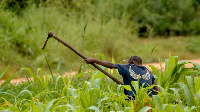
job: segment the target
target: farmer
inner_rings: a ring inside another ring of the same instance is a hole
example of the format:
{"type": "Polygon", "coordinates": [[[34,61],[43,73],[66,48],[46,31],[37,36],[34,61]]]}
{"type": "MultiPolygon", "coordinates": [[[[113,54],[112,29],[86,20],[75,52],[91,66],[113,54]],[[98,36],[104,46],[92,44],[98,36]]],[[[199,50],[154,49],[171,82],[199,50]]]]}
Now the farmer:
{"type": "MultiPolygon", "coordinates": [[[[137,81],[139,76],[140,76],[140,80],[139,81],[141,87],[144,82],[144,88],[150,86],[154,84],[157,85],[157,84],[154,77],[150,71],[144,66],[142,66],[142,59],[140,57],[136,56],[132,56],[128,59],[128,63],[126,64],[114,64],[109,62],[103,61],[98,60],[93,58],[88,58],[84,60],[89,64],[96,63],[105,67],[110,68],[118,69],[119,74],[122,75],[123,79],[124,86],[125,85],[130,85],[132,89],[132,91],[127,91],[129,90],[124,89],[124,93],[126,96],[127,94],[130,100],[132,98],[135,99],[135,97],[134,95],[136,92],[131,83],[131,81],[137,81]],[[133,93],[134,91],[134,94],[133,93]]],[[[150,98],[153,95],[157,94],[157,93],[159,90],[157,86],[154,86],[154,88],[152,88],[149,94],[150,98]]]]}

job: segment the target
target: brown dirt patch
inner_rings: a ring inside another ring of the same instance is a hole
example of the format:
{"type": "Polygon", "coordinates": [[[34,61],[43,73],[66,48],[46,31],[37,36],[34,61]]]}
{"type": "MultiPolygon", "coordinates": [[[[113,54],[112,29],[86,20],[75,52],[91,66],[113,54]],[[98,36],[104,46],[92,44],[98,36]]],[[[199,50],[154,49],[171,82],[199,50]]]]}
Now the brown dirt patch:
{"type": "MultiPolygon", "coordinates": [[[[17,79],[12,79],[11,82],[13,84],[18,83],[25,82],[28,80],[25,78],[21,78],[17,79]]],[[[143,64],[146,66],[150,65],[154,65],[157,69],[162,69],[160,67],[160,63],[149,63],[147,64],[143,64]]],[[[75,71],[73,72],[69,72],[71,73],[67,72],[63,75],[65,76],[69,76],[67,77],[74,76],[78,73],[75,71]]],[[[187,61],[194,62],[200,64],[200,59],[195,59],[191,60],[189,60],[187,61]]],[[[186,64],[186,66],[187,68],[192,67],[194,66],[191,64],[186,64]]],[[[163,69],[165,67],[165,63],[163,63],[165,62],[161,63],[163,69]]],[[[1,80],[0,82],[0,86],[4,81],[5,83],[5,80],[1,80]]],[[[29,78],[29,80],[33,80],[33,78],[29,78]]]]}

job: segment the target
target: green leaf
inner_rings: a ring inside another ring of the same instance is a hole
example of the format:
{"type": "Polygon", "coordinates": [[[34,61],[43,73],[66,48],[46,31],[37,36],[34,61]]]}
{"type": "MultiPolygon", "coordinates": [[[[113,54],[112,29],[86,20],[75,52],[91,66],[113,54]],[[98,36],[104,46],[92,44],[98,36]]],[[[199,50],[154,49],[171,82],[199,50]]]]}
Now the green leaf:
{"type": "Polygon", "coordinates": [[[100,53],[98,53],[100,56],[100,60],[105,61],[104,55],[100,53]]]}
{"type": "Polygon", "coordinates": [[[45,75],[44,86],[45,89],[47,89],[47,88],[50,84],[51,75],[45,75]]]}
{"type": "Polygon", "coordinates": [[[84,27],[84,33],[85,35],[85,31],[87,27],[88,21],[87,21],[84,27]]]}
{"type": "Polygon", "coordinates": [[[162,110],[166,110],[164,109],[169,105],[167,104],[163,104],[162,106],[162,110]]]}
{"type": "Polygon", "coordinates": [[[96,73],[93,72],[91,80],[91,87],[93,87],[93,83],[97,76],[97,73],[100,71],[96,71],[98,72],[96,73]]]}
{"type": "Polygon", "coordinates": [[[8,109],[4,109],[0,111],[1,112],[10,112],[12,110],[8,109]]]}
{"type": "Polygon", "coordinates": [[[198,63],[192,62],[187,62],[193,64],[194,67],[192,68],[195,68],[200,69],[200,65],[198,63]]]}
{"type": "Polygon", "coordinates": [[[30,68],[25,68],[27,67],[23,68],[28,71],[31,76],[33,77],[35,82],[39,85],[41,84],[40,79],[35,75],[34,74],[30,68]]]}
{"type": "Polygon", "coordinates": [[[32,97],[33,97],[32,92],[28,90],[24,90],[20,92],[17,97],[21,96],[22,94],[26,92],[27,93],[32,97]]]}
{"type": "Polygon", "coordinates": [[[152,65],[149,65],[150,68],[151,66],[152,72],[153,74],[158,75],[158,71],[156,67],[152,65]]]}
{"type": "Polygon", "coordinates": [[[96,89],[100,90],[101,82],[101,80],[99,79],[95,79],[93,83],[93,88],[98,88],[96,89]]]}
{"type": "Polygon", "coordinates": [[[159,88],[159,90],[160,88],[163,95],[164,99],[165,102],[163,103],[166,103],[167,97],[167,93],[165,89],[159,85],[157,85],[159,88]]]}
{"type": "MultiPolygon", "coordinates": [[[[89,90],[91,89],[91,83],[86,81],[84,82],[82,89],[83,91],[79,91],[80,94],[81,96],[80,97],[82,96],[82,98],[81,98],[81,102],[84,102],[84,101],[82,101],[82,100],[84,100],[84,98],[87,99],[87,104],[90,104],[90,93],[89,93],[89,90]],[[83,96],[82,95],[83,95],[83,96]]],[[[84,108],[88,107],[88,106],[85,106],[84,108]]]]}
{"type": "Polygon", "coordinates": [[[103,24],[103,17],[102,15],[101,22],[101,27],[103,24]]]}
{"type": "MultiPolygon", "coordinates": [[[[90,101],[90,105],[94,105],[94,101],[95,97],[94,88],[91,88],[89,91],[90,101]]],[[[96,89],[96,88],[95,87],[95,89],[96,89]]]]}
{"type": "Polygon", "coordinates": [[[84,74],[85,73],[80,73],[75,77],[77,78],[81,78],[84,74]]]}
{"type": "Polygon", "coordinates": [[[194,77],[194,82],[195,88],[195,92],[198,92],[200,89],[200,77],[194,77]]]}
{"type": "Polygon", "coordinates": [[[179,63],[178,62],[178,56],[173,56],[175,60],[175,64],[179,63]]]}
{"type": "Polygon", "coordinates": [[[175,111],[178,112],[184,112],[183,108],[182,110],[181,107],[177,104],[175,107],[175,111]]]}
{"type": "Polygon", "coordinates": [[[169,59],[165,59],[165,69],[166,73],[167,73],[169,65],[169,59]]]}
{"type": "Polygon", "coordinates": [[[4,103],[10,104],[10,103],[6,98],[2,97],[0,98],[2,99],[6,102],[4,103]]]}
{"type": "Polygon", "coordinates": [[[131,100],[131,105],[130,112],[136,112],[134,111],[138,109],[137,108],[134,102],[132,101],[131,100]]]}
{"type": "Polygon", "coordinates": [[[171,105],[173,112],[175,111],[175,106],[177,105],[171,105]]]}
{"type": "Polygon", "coordinates": [[[198,97],[200,100],[200,90],[196,93],[198,97]]]}
{"type": "Polygon", "coordinates": [[[51,108],[53,104],[56,99],[52,99],[54,100],[49,101],[44,108],[44,112],[50,112],[51,108]]]}
{"type": "Polygon", "coordinates": [[[54,79],[54,76],[52,72],[51,68],[49,64],[46,56],[45,57],[46,61],[50,71],[53,79],[54,79]]]}
{"type": "Polygon", "coordinates": [[[34,100],[32,100],[31,103],[31,107],[33,112],[37,112],[40,111],[38,106],[35,105],[34,100]]]}
{"type": "Polygon", "coordinates": [[[153,111],[151,112],[161,112],[163,111],[159,111],[155,108],[150,109],[153,111]]]}
{"type": "Polygon", "coordinates": [[[188,82],[188,86],[190,90],[192,93],[193,95],[195,93],[194,89],[195,91],[194,83],[194,79],[190,76],[186,76],[187,82],[188,82]]]}
{"type": "Polygon", "coordinates": [[[42,68],[38,68],[37,71],[37,76],[39,72],[40,74],[40,81],[42,85],[43,87],[44,85],[44,79],[42,71],[42,68]]]}
{"type": "Polygon", "coordinates": [[[192,110],[196,108],[195,106],[192,106],[191,109],[192,110]]]}
{"type": "Polygon", "coordinates": [[[5,73],[9,67],[10,65],[7,66],[7,67],[3,69],[4,70],[0,72],[0,80],[1,78],[5,73]]]}
{"type": "Polygon", "coordinates": [[[112,63],[115,64],[115,60],[113,56],[112,57],[112,63]]]}
{"type": "Polygon", "coordinates": [[[181,73],[176,73],[172,74],[173,79],[172,80],[170,84],[175,83],[176,83],[182,75],[182,77],[188,75],[189,72],[190,74],[190,68],[184,68],[179,72],[181,73]]]}
{"type": "Polygon", "coordinates": [[[87,108],[88,107],[90,103],[90,98],[89,100],[88,95],[86,95],[81,91],[79,91],[80,93],[81,104],[83,108],[87,108]]]}
{"type": "Polygon", "coordinates": [[[176,98],[180,99],[181,98],[179,92],[178,94],[178,90],[175,88],[168,88],[171,89],[173,92],[174,90],[174,96],[175,94],[176,98]]]}
{"type": "Polygon", "coordinates": [[[76,112],[76,111],[73,105],[69,104],[65,105],[70,108],[72,111],[72,112],[76,112]]]}
{"type": "Polygon", "coordinates": [[[126,90],[131,91],[132,91],[131,86],[129,85],[122,85],[126,90]]]}
{"type": "Polygon", "coordinates": [[[157,95],[153,95],[153,100],[154,100],[157,107],[159,111],[162,110],[162,102],[160,98],[161,97],[157,95]]]}
{"type": "MultiPolygon", "coordinates": [[[[140,89],[139,84],[139,79],[141,78],[138,78],[138,81],[132,81],[131,83],[134,88],[136,92],[136,95],[139,91],[139,87],[140,89]]],[[[139,77],[139,76],[138,75],[138,77],[139,77]]]]}
{"type": "Polygon", "coordinates": [[[192,98],[189,90],[187,85],[182,82],[180,82],[178,83],[181,88],[182,89],[183,89],[185,96],[186,100],[186,104],[189,106],[192,106],[192,98]]]}
{"type": "Polygon", "coordinates": [[[123,112],[130,112],[131,107],[125,107],[125,111],[123,112]]]}
{"type": "Polygon", "coordinates": [[[69,92],[69,95],[73,97],[73,98],[77,98],[78,97],[77,90],[78,89],[68,88],[69,92]]]}
{"type": "Polygon", "coordinates": [[[55,88],[56,90],[59,82],[59,78],[60,80],[61,76],[58,76],[56,79],[55,88]]]}
{"type": "Polygon", "coordinates": [[[96,79],[100,79],[99,78],[103,79],[107,76],[103,73],[102,72],[98,72],[98,74],[96,78],[96,79]]]}
{"type": "Polygon", "coordinates": [[[59,71],[60,65],[62,61],[62,57],[61,57],[59,62],[57,66],[57,71],[59,71]]]}
{"type": "Polygon", "coordinates": [[[91,106],[87,108],[90,110],[94,110],[96,112],[100,112],[99,108],[95,106],[91,106]]]}
{"type": "Polygon", "coordinates": [[[2,88],[8,86],[6,85],[10,84],[10,82],[12,79],[13,78],[14,78],[17,73],[14,74],[4,82],[1,86],[2,88]]]}
{"type": "Polygon", "coordinates": [[[176,65],[178,61],[177,60],[178,57],[174,56],[169,56],[169,59],[165,59],[165,72],[167,73],[167,77],[170,76],[170,75],[173,71],[175,67],[175,65],[176,65]]]}
{"type": "Polygon", "coordinates": [[[139,112],[146,112],[152,108],[148,106],[146,106],[142,108],[139,112]]]}
{"type": "Polygon", "coordinates": [[[83,64],[79,67],[78,74],[80,74],[81,73],[83,64]]]}
{"type": "Polygon", "coordinates": [[[39,102],[38,105],[40,112],[43,112],[44,111],[43,102],[39,102]]]}
{"type": "MultiPolygon", "coordinates": [[[[99,108],[102,104],[100,104],[104,101],[108,100],[109,98],[107,94],[103,97],[105,98],[100,99],[97,103],[99,108]]],[[[105,94],[105,93],[104,92],[104,94],[105,94]]]]}
{"type": "Polygon", "coordinates": [[[164,111],[165,112],[172,112],[172,109],[171,104],[163,104],[162,108],[164,111]]]}
{"type": "Polygon", "coordinates": [[[178,64],[187,63],[189,61],[187,60],[180,60],[182,61],[178,62],[178,64]]]}

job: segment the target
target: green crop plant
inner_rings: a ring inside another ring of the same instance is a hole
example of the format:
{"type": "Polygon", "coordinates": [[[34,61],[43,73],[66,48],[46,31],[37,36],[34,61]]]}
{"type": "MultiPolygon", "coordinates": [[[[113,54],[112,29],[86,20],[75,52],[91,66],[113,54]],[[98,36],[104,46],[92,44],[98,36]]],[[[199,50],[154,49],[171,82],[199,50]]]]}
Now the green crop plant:
{"type": "Polygon", "coordinates": [[[186,75],[185,80],[184,82],[179,82],[178,84],[180,87],[182,91],[179,92],[180,95],[183,101],[185,100],[186,101],[182,103],[186,103],[188,106],[192,107],[190,106],[194,105],[198,108],[200,108],[200,84],[199,86],[200,77],[195,77],[187,76],[186,75]]]}
{"type": "MultiPolygon", "coordinates": [[[[183,60],[179,62],[178,61],[178,56],[170,56],[168,60],[167,58],[165,61],[165,69],[163,70],[158,71],[155,67],[155,66],[150,65],[151,68],[153,73],[154,73],[159,80],[158,79],[158,84],[165,89],[167,89],[172,85],[175,83],[176,83],[186,76],[189,75],[193,75],[194,73],[199,71],[200,66],[197,64],[193,62],[188,62],[187,60],[183,60]],[[191,64],[194,66],[190,68],[185,68],[186,63],[187,64],[191,64]]],[[[161,68],[162,70],[162,66],[161,64],[161,68]]]]}
{"type": "MultiPolygon", "coordinates": [[[[152,88],[154,85],[147,88],[141,88],[137,81],[132,83],[136,90],[137,95],[135,100],[124,100],[128,97],[124,95],[123,90],[124,88],[130,90],[131,88],[125,85],[118,85],[102,73],[89,67],[89,69],[84,68],[82,64],[77,74],[77,75],[69,77],[70,76],[57,75],[53,75],[44,74],[41,68],[38,68],[36,74],[29,68],[23,68],[20,72],[13,75],[20,75],[23,73],[27,77],[27,81],[15,84],[11,84],[10,82],[13,77],[11,77],[1,84],[0,91],[0,111],[14,111],[19,112],[38,111],[42,112],[59,111],[86,112],[90,112],[94,111],[99,112],[112,112],[116,111],[133,112],[145,112],[151,110],[154,112],[164,112],[168,111],[177,112],[186,112],[192,111],[196,112],[200,110],[199,100],[200,98],[200,78],[198,75],[194,76],[189,76],[194,73],[195,70],[198,74],[199,65],[193,62],[194,68],[186,69],[183,65],[187,63],[191,63],[186,61],[178,62],[175,61],[176,57],[171,57],[165,62],[170,62],[166,65],[168,72],[165,69],[164,71],[158,70],[154,67],[152,67],[153,73],[157,72],[157,76],[158,86],[160,90],[159,94],[149,98],[147,94],[148,89],[152,88]],[[171,76],[170,73],[178,74],[181,77],[174,77],[176,78],[180,78],[175,80],[172,76],[169,82],[161,78],[169,79],[168,75],[171,76]],[[181,72],[184,68],[188,71],[183,74],[181,74],[185,72],[181,72]],[[158,76],[162,73],[163,76],[158,76]],[[161,85],[166,83],[166,86],[161,85]],[[179,70],[173,70],[179,68],[179,70]]],[[[112,71],[106,68],[102,67],[102,68],[111,73],[114,77],[119,78],[119,76],[116,70],[112,71]]],[[[0,73],[1,78],[9,68],[7,67],[0,73]]],[[[100,54],[101,59],[104,60],[104,56],[100,54]]],[[[115,63],[114,58],[111,62],[115,63]]],[[[58,70],[60,65],[59,63],[57,68],[58,70]]]]}

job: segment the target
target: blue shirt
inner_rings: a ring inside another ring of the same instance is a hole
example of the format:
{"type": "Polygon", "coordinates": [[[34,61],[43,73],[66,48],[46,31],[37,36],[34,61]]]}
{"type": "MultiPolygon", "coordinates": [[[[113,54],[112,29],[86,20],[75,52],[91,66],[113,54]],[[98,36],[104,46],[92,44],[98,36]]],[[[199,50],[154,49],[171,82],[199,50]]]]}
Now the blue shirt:
{"type": "MultiPolygon", "coordinates": [[[[124,89],[124,94],[127,95],[131,96],[135,97],[134,96],[133,92],[136,94],[136,92],[134,88],[131,83],[133,81],[138,81],[138,78],[140,74],[140,78],[139,83],[141,87],[144,82],[144,88],[152,85],[152,83],[155,79],[151,72],[144,66],[129,64],[116,64],[119,74],[122,75],[123,79],[124,86],[125,85],[130,85],[132,90],[132,91],[127,91],[129,90],[124,89]]],[[[154,94],[153,92],[148,96],[152,97],[153,93],[154,94]]]]}

